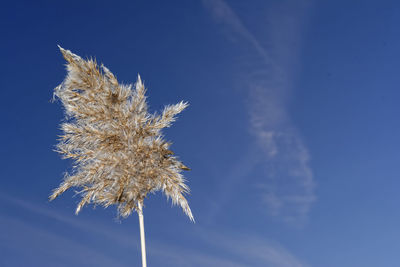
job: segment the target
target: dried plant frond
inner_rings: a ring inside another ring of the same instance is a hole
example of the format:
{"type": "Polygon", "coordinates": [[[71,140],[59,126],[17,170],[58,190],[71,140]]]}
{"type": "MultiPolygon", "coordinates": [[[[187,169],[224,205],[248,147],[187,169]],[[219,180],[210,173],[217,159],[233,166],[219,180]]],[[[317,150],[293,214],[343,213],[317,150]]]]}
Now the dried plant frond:
{"type": "Polygon", "coordinates": [[[133,210],[138,210],[138,203],[143,201],[148,194],[160,190],[164,192],[167,198],[171,198],[174,204],[179,204],[190,219],[194,220],[190,209],[184,194],[189,193],[189,188],[185,185],[182,170],[189,170],[186,166],[176,158],[170,148],[171,143],[165,141],[161,132],[162,128],[169,127],[175,120],[177,115],[187,107],[189,103],[181,102],[175,105],[166,106],[160,115],[148,113],[144,85],[139,76],[133,90],[131,85],[120,85],[115,77],[103,64],[99,67],[95,61],[91,59],[85,60],[69,51],[59,47],[67,63],[67,69],[68,73],[65,79],[55,90],[54,95],[61,100],[66,112],[66,121],[60,125],[63,132],[56,150],[65,158],[70,158],[75,162],[71,173],[67,174],[60,186],[56,188],[50,197],[51,201],[71,187],[81,188],[82,199],[78,205],[76,212],[77,214],[85,204],[94,203],[107,207],[113,204],[117,205],[119,214],[124,217],[129,216],[133,210]]]}

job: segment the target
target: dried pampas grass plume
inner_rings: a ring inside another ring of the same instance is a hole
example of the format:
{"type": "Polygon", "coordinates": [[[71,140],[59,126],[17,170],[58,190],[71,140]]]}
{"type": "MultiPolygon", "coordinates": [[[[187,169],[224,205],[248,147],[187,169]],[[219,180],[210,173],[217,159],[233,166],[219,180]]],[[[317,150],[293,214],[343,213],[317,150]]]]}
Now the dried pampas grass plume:
{"type": "Polygon", "coordinates": [[[148,114],[144,85],[139,76],[133,90],[131,85],[119,84],[115,76],[103,65],[99,67],[94,59],[85,60],[69,51],[59,47],[67,63],[67,75],[65,79],[54,91],[54,96],[60,99],[65,109],[66,121],[60,125],[63,132],[56,150],[66,158],[71,158],[74,163],[72,171],[65,176],[64,180],[51,196],[51,201],[71,187],[79,187],[82,198],[76,209],[77,214],[85,204],[93,203],[107,207],[114,204],[118,206],[118,213],[123,217],[128,217],[134,209],[141,214],[143,200],[148,194],[161,190],[174,204],[178,204],[189,218],[194,221],[189,205],[184,196],[189,191],[181,171],[189,169],[180,162],[170,149],[171,143],[165,141],[161,132],[163,128],[168,127],[176,120],[176,116],[189,105],[185,102],[181,102],[175,105],[166,106],[161,114],[148,114]]]}

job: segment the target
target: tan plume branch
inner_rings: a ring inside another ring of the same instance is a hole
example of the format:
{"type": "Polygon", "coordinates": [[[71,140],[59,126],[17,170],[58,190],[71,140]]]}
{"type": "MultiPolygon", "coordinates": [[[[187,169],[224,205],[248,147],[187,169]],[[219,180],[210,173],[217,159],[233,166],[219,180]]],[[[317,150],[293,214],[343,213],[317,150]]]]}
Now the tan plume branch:
{"type": "Polygon", "coordinates": [[[116,204],[121,216],[127,217],[135,210],[139,211],[138,203],[142,203],[144,198],[149,194],[160,190],[176,204],[180,205],[187,216],[194,221],[192,213],[184,196],[189,190],[182,175],[181,170],[189,170],[174,154],[169,148],[171,144],[164,140],[161,130],[176,120],[176,116],[189,105],[185,102],[181,102],[175,105],[169,105],[158,115],[149,113],[147,109],[146,89],[139,75],[134,86],[119,84],[116,77],[103,64],[99,67],[94,59],[85,60],[68,50],[59,47],[67,63],[67,75],[64,81],[55,88],[54,94],[62,103],[66,112],[66,122],[61,125],[63,133],[57,146],[57,151],[65,158],[71,158],[74,162],[74,171],[66,176],[60,186],[54,190],[49,200],[52,200],[70,188],[75,187],[82,189],[79,193],[83,197],[76,210],[77,214],[84,205],[90,203],[103,205],[105,207],[116,204]]]}

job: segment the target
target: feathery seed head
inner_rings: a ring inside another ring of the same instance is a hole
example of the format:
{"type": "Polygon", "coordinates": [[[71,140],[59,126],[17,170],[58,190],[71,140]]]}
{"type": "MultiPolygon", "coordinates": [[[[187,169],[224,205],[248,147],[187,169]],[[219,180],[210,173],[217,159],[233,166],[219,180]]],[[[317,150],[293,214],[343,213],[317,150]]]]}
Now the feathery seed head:
{"type": "Polygon", "coordinates": [[[71,52],[58,46],[67,62],[67,75],[64,81],[55,88],[54,96],[60,99],[66,111],[66,121],[60,125],[63,133],[57,146],[57,150],[65,158],[70,158],[74,161],[73,170],[64,179],[60,186],[54,190],[49,200],[54,199],[71,187],[79,187],[82,198],[76,210],[77,214],[84,205],[89,203],[100,204],[107,207],[113,204],[117,204],[119,214],[125,217],[129,216],[133,210],[138,210],[138,202],[142,202],[148,194],[161,190],[175,204],[179,204],[190,219],[194,221],[192,214],[184,194],[189,193],[189,189],[186,185],[181,171],[189,169],[175,157],[170,149],[171,143],[164,141],[161,130],[166,127],[170,127],[172,122],[176,121],[176,116],[189,105],[185,102],[166,106],[161,114],[149,114],[147,109],[146,90],[139,75],[133,91],[131,85],[125,85],[119,84],[115,76],[103,65],[99,67],[93,59],[84,60],[71,52]]]}

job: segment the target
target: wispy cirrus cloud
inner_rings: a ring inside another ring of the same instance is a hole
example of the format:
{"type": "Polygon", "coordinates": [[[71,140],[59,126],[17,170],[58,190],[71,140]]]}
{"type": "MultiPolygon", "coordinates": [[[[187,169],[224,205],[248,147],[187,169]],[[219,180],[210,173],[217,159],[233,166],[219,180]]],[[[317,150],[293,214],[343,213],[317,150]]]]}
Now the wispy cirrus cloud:
{"type": "Polygon", "coordinates": [[[21,219],[14,218],[7,216],[2,216],[0,219],[0,225],[7,228],[0,231],[0,248],[3,252],[8,251],[13,255],[19,255],[22,257],[6,257],[4,254],[0,262],[2,266],[25,266],[28,261],[32,266],[112,266],[121,267],[126,266],[117,259],[108,256],[103,252],[61,235],[50,231],[40,226],[31,224],[21,219]]]}
{"type": "Polygon", "coordinates": [[[242,56],[242,61],[250,65],[241,77],[241,86],[247,88],[248,92],[247,111],[249,115],[250,130],[263,152],[265,178],[257,185],[261,193],[260,197],[267,208],[269,214],[290,223],[303,223],[306,219],[312,204],[316,198],[314,189],[315,184],[311,167],[309,152],[301,136],[293,124],[288,113],[288,99],[292,88],[298,62],[298,52],[301,46],[301,34],[308,7],[308,1],[282,1],[265,9],[265,19],[260,26],[264,28],[262,37],[263,43],[259,41],[245,25],[242,20],[224,0],[203,0],[204,4],[219,24],[242,40],[241,45],[252,48],[253,52],[242,56]]]}
{"type": "Polygon", "coordinates": [[[10,255],[17,254],[24,257],[2,257],[5,266],[25,266],[27,261],[33,266],[126,266],[122,260],[96,245],[92,245],[84,239],[88,237],[94,238],[99,237],[109,244],[117,243],[121,246],[128,247],[135,252],[135,239],[123,235],[116,231],[111,231],[98,222],[83,220],[66,215],[41,203],[36,203],[31,200],[26,200],[0,192],[0,210],[6,210],[0,214],[0,223],[3,227],[0,230],[0,248],[4,251],[10,251],[10,255]],[[70,231],[84,234],[80,240],[72,237],[77,234],[66,235],[64,231],[66,228],[70,231]]]}
{"type": "MultiPolygon", "coordinates": [[[[136,241],[139,238],[131,233],[123,235],[113,228],[106,227],[100,223],[78,218],[76,221],[54,209],[41,204],[15,197],[11,197],[2,193],[0,197],[3,207],[13,208],[25,213],[32,213],[34,219],[24,220],[16,216],[0,215],[0,222],[3,227],[0,231],[0,247],[5,251],[17,252],[22,255],[29,256],[32,264],[59,266],[131,266],[126,262],[131,262],[132,257],[138,257],[140,248],[136,241]],[[68,236],[55,232],[53,227],[44,228],[40,225],[43,220],[54,221],[45,225],[58,225],[64,229],[72,228],[85,234],[80,238],[85,238],[87,234],[107,240],[106,246],[102,248],[96,244],[92,245],[87,241],[78,242],[68,236]],[[120,253],[110,252],[111,248],[115,251],[123,251],[120,253]],[[128,256],[120,258],[121,253],[128,256]]],[[[149,262],[158,266],[202,266],[215,267],[219,266],[236,267],[254,266],[293,267],[304,267],[308,266],[277,243],[270,242],[257,236],[217,232],[213,229],[204,228],[198,225],[193,232],[188,233],[193,243],[197,244],[197,247],[177,245],[173,243],[155,239],[148,239],[148,246],[149,262]]],[[[0,262],[6,266],[11,265],[17,265],[24,262],[10,257],[3,257],[0,262]]]]}
{"type": "Polygon", "coordinates": [[[208,252],[170,245],[168,247],[166,244],[154,245],[151,247],[153,255],[169,266],[200,266],[217,267],[221,266],[232,267],[245,267],[249,266],[258,267],[308,267],[309,265],[296,257],[280,245],[255,236],[250,236],[234,234],[223,234],[207,229],[197,232],[196,242],[200,238],[204,240],[207,246],[212,248],[212,251],[208,252]]]}
{"type": "Polygon", "coordinates": [[[203,0],[204,5],[208,8],[215,19],[223,24],[228,25],[230,28],[232,30],[250,43],[256,50],[259,54],[263,56],[266,61],[271,60],[266,51],[258,41],[244,25],[241,20],[226,2],[222,0],[203,0]]]}
{"type": "Polygon", "coordinates": [[[226,255],[227,253],[231,255],[230,259],[236,260],[235,262],[242,264],[241,266],[286,267],[309,267],[307,263],[296,257],[290,252],[279,244],[263,237],[259,235],[247,234],[238,232],[232,233],[228,233],[224,231],[218,231],[207,229],[200,229],[196,234],[210,246],[221,255],[226,255]]]}

